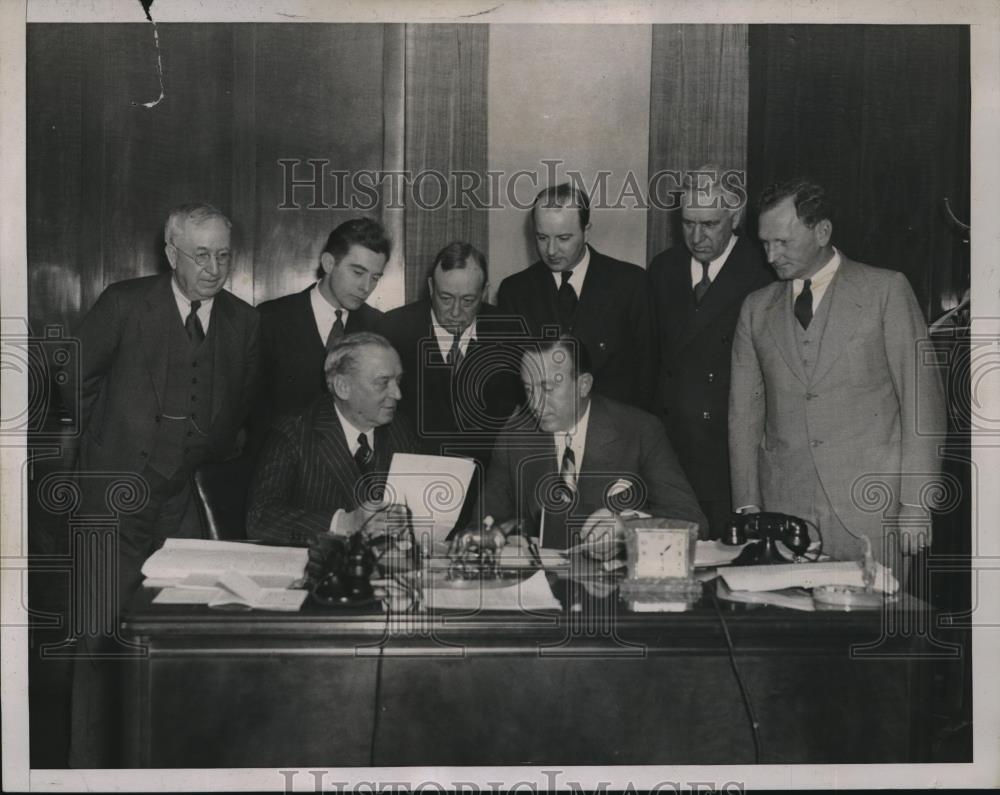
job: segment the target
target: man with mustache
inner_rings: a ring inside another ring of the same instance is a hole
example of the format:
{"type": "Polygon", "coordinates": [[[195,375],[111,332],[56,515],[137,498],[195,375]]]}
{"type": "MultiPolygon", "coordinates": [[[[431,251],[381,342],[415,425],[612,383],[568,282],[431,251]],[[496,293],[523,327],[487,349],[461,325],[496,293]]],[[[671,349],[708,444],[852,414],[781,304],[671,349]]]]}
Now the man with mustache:
{"type": "Polygon", "coordinates": [[[274,543],[307,546],[323,534],[350,535],[360,530],[371,536],[397,532],[405,525],[405,510],[383,502],[380,495],[394,452],[416,453],[417,441],[405,418],[396,414],[403,371],[398,355],[386,338],[371,332],[360,332],[341,337],[326,357],[324,370],[328,393],[318,397],[302,412],[279,419],[271,429],[258,463],[247,520],[248,537],[274,543]]]}
{"type": "Polygon", "coordinates": [[[117,766],[119,716],[115,712],[115,670],[97,657],[105,651],[109,639],[93,633],[102,616],[114,616],[141,581],[141,565],[169,537],[200,537],[201,528],[192,506],[191,473],[200,462],[230,457],[254,396],[258,378],[259,317],[254,309],[224,289],[232,259],[230,223],[220,210],[208,204],[185,204],[171,211],[164,230],[165,252],[172,272],[114,283],[103,292],[78,328],[81,360],[81,438],[78,463],[84,512],[100,516],[107,512],[105,488],[109,478],[121,475],[123,483],[139,480],[137,512],[120,512],[116,534],[117,570],[86,573],[91,594],[83,608],[97,610],[81,624],[91,628],[81,636],[74,672],[70,764],[75,767],[117,766]]]}

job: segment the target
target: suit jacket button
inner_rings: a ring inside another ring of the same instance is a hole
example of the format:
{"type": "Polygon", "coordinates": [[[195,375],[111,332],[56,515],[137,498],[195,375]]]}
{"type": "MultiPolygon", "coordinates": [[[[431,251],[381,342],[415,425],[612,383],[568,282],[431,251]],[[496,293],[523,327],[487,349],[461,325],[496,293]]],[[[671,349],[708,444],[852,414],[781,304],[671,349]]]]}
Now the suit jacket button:
{"type": "Polygon", "coordinates": [[[823,442],[819,440],[810,440],[810,445],[815,448],[816,447],[820,446],[823,442]]]}
{"type": "Polygon", "coordinates": [[[707,420],[711,420],[712,416],[710,411],[704,411],[702,415],[704,420],[709,421],[707,420]]]}
{"type": "Polygon", "coordinates": [[[606,343],[602,341],[601,343],[600,341],[599,346],[598,346],[600,350],[606,350],[606,343]]]}
{"type": "Polygon", "coordinates": [[[709,383],[713,383],[715,378],[715,374],[711,372],[707,374],[707,380],[709,383]]]}

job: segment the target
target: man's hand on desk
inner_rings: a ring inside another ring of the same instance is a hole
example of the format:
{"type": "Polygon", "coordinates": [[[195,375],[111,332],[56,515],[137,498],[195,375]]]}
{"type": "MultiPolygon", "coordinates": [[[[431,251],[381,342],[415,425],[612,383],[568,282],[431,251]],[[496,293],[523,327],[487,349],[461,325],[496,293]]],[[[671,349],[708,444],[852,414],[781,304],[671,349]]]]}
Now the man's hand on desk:
{"type": "Polygon", "coordinates": [[[920,506],[899,504],[890,519],[891,524],[898,523],[900,551],[905,555],[916,555],[922,548],[930,547],[932,540],[932,518],[930,512],[920,506]]]}
{"type": "Polygon", "coordinates": [[[581,545],[588,556],[603,561],[615,558],[624,540],[624,525],[620,517],[612,513],[606,508],[600,508],[590,515],[583,526],[581,545]]]}

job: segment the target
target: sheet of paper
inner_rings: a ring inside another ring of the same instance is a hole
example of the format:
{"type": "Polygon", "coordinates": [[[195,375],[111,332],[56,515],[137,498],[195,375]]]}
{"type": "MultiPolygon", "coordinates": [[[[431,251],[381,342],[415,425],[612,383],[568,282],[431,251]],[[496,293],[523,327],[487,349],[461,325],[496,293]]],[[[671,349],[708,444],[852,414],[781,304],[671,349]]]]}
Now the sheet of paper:
{"type": "Polygon", "coordinates": [[[264,590],[252,604],[227,589],[220,589],[219,593],[208,603],[209,607],[219,607],[232,604],[245,605],[254,609],[287,612],[293,612],[299,610],[307,595],[307,590],[264,590]]]}
{"type": "MultiPolygon", "coordinates": [[[[810,588],[826,585],[864,587],[862,568],[856,561],[830,562],[729,567],[719,573],[732,591],[775,591],[793,587],[810,588]]],[[[899,584],[890,571],[877,562],[874,589],[891,594],[898,590],[899,584]]]]}
{"type": "Polygon", "coordinates": [[[708,541],[698,540],[696,544],[695,567],[709,567],[727,565],[733,561],[740,553],[745,545],[728,546],[719,541],[708,541]]]}
{"type": "Polygon", "coordinates": [[[227,570],[234,569],[248,576],[263,576],[284,578],[289,583],[303,576],[308,557],[308,550],[304,548],[262,546],[253,544],[197,539],[167,539],[163,547],[148,558],[142,568],[143,576],[155,580],[181,580],[191,575],[218,576],[227,570]]]}
{"type": "Polygon", "coordinates": [[[798,589],[793,589],[789,591],[737,591],[727,588],[724,583],[720,581],[718,591],[719,598],[727,601],[775,606],[809,612],[815,611],[815,605],[811,595],[806,591],[798,589]]]}
{"type": "Polygon", "coordinates": [[[498,587],[495,581],[487,581],[482,584],[473,583],[460,587],[448,587],[447,582],[433,581],[424,587],[424,599],[428,606],[437,609],[454,609],[468,611],[483,610],[487,611],[557,610],[561,610],[561,605],[552,593],[544,573],[540,571],[522,581],[498,587]]]}
{"type": "Polygon", "coordinates": [[[464,502],[475,466],[472,460],[464,458],[394,453],[386,483],[386,498],[408,507],[412,517],[414,530],[417,540],[423,542],[428,535],[432,542],[443,541],[455,525],[464,502]]]}
{"type": "Polygon", "coordinates": [[[151,600],[157,604],[208,604],[223,591],[219,588],[199,588],[195,589],[171,587],[165,587],[151,600]]]}

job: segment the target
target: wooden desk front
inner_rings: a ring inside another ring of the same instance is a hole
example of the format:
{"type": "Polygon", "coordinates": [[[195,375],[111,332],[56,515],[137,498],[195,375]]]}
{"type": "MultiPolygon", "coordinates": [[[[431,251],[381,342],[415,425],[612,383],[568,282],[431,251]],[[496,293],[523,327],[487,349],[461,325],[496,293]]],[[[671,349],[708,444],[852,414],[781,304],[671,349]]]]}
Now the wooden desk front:
{"type": "MultiPolygon", "coordinates": [[[[131,762],[142,767],[201,767],[618,764],[753,764],[754,742],[718,615],[708,599],[688,613],[633,615],[611,600],[601,617],[561,614],[398,615],[333,611],[307,605],[297,614],[215,612],[203,607],[154,605],[149,589],[134,598],[123,618],[124,634],[146,645],[148,656],[128,666],[127,695],[131,762]]],[[[758,722],[764,763],[928,762],[929,664],[912,655],[920,650],[926,614],[905,600],[894,613],[802,613],[776,608],[721,604],[758,722]]]]}

